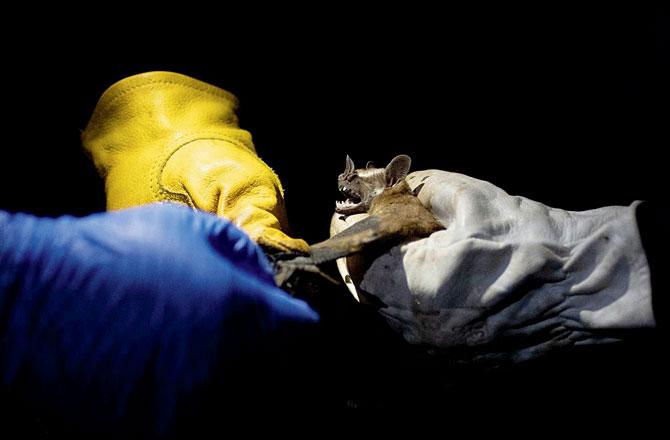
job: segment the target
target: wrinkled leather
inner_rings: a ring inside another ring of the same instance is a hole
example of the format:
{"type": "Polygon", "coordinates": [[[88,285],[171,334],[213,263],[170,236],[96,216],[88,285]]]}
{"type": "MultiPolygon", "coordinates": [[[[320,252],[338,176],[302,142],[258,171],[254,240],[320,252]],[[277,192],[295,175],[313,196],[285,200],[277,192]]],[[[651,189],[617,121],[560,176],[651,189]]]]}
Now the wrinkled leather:
{"type": "MultiPolygon", "coordinates": [[[[490,355],[496,344],[504,343],[507,351],[500,356],[514,360],[526,360],[561,346],[615,342],[621,335],[620,330],[655,327],[655,320],[652,311],[649,267],[641,242],[635,218],[636,203],[628,207],[613,206],[580,212],[561,210],[521,197],[510,195],[490,183],[459,174],[435,170],[410,173],[407,179],[413,190],[418,190],[418,198],[446,228],[422,239],[393,248],[373,262],[358,285],[349,277],[346,262],[338,261],[338,267],[354,296],[363,292],[376,298],[383,306],[380,311],[408,342],[445,348],[468,347],[479,349],[490,355]]],[[[352,216],[343,221],[335,214],[331,227],[331,235],[362,219],[365,215],[352,216]]]]}
{"type": "Polygon", "coordinates": [[[233,95],[221,89],[189,77],[171,72],[149,72],[126,78],[113,85],[103,94],[82,136],[83,147],[88,151],[105,182],[108,210],[116,210],[161,201],[179,202],[227,218],[246,232],[258,243],[280,250],[306,251],[307,245],[304,240],[289,237],[281,183],[275,173],[257,156],[250,133],[239,128],[235,110],[238,102],[233,95]]]}

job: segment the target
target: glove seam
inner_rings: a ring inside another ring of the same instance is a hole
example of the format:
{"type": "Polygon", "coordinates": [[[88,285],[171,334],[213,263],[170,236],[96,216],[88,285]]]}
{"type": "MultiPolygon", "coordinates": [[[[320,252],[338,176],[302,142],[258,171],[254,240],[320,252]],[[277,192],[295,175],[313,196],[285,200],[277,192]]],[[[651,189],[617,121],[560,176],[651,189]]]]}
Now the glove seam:
{"type": "Polygon", "coordinates": [[[158,160],[153,162],[151,173],[154,177],[151,184],[151,192],[160,200],[181,202],[196,210],[196,206],[188,194],[183,194],[171,191],[165,188],[161,182],[164,170],[168,162],[177,151],[188,144],[201,140],[216,140],[229,143],[238,148],[240,148],[253,154],[249,147],[234,138],[223,136],[216,132],[208,131],[201,131],[182,136],[175,141],[175,143],[167,147],[162,153],[162,157],[158,160]]]}
{"type": "Polygon", "coordinates": [[[106,110],[116,101],[127,94],[142,88],[154,85],[175,85],[202,92],[214,96],[223,98],[229,101],[233,104],[233,110],[237,108],[238,104],[238,100],[232,93],[217,87],[183,75],[171,72],[163,72],[163,74],[167,74],[175,77],[172,79],[156,79],[144,76],[153,74],[153,72],[133,76],[122,80],[111,86],[104,92],[97,105],[91,120],[95,120],[96,112],[106,110]],[[125,82],[129,82],[126,86],[125,82]]]}

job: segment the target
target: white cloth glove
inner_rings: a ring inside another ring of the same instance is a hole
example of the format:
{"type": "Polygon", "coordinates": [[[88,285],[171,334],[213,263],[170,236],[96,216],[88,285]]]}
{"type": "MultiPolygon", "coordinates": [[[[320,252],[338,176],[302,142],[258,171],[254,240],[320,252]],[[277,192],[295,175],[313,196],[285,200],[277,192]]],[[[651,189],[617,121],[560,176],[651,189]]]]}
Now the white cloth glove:
{"type": "MultiPolygon", "coordinates": [[[[418,198],[446,228],[426,238],[395,247],[374,261],[358,286],[353,285],[344,261],[337,261],[341,273],[354,295],[361,289],[384,303],[380,310],[392,327],[401,332],[407,342],[441,348],[458,348],[469,347],[484,351],[499,350],[500,354],[513,360],[527,360],[558,346],[602,343],[617,340],[618,330],[654,326],[649,269],[641,243],[635,217],[636,203],[628,207],[614,206],[580,212],[556,209],[522,197],[512,196],[490,183],[459,174],[435,170],[413,172],[407,179],[413,189],[421,185],[418,198]]],[[[364,215],[352,216],[344,220],[335,215],[331,227],[331,235],[362,219],[364,215]]]]}

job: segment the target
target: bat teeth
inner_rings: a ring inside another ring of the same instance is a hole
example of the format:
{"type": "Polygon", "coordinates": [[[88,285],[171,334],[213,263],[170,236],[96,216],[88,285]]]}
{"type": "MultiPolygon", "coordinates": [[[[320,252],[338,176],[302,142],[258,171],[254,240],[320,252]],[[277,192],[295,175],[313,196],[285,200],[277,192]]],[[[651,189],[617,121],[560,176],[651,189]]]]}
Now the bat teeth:
{"type": "Polygon", "coordinates": [[[336,201],[336,207],[339,208],[346,208],[354,206],[358,204],[353,202],[349,199],[348,199],[344,201],[336,201]]]}

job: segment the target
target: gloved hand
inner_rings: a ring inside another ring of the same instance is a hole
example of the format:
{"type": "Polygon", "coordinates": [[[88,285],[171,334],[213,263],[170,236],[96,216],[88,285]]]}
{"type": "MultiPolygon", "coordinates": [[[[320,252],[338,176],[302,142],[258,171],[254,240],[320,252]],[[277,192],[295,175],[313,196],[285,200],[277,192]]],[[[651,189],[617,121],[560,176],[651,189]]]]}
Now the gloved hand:
{"type": "MultiPolygon", "coordinates": [[[[290,325],[315,322],[318,317],[304,302],[292,298],[275,287],[270,266],[260,248],[227,220],[172,204],[160,204],[80,218],[64,217],[52,219],[0,212],[0,370],[3,386],[13,388],[32,404],[56,410],[77,429],[112,430],[120,424],[140,422],[159,432],[170,428],[177,407],[195,405],[196,396],[213,383],[234,383],[242,378],[226,376],[226,366],[244,359],[243,355],[290,325]]],[[[278,370],[268,364],[259,369],[272,377],[278,370]]]]}
{"type": "MultiPolygon", "coordinates": [[[[446,228],[426,238],[393,249],[373,262],[358,287],[348,283],[353,293],[360,289],[377,298],[384,304],[380,311],[408,342],[444,348],[471,347],[486,357],[525,360],[560,346],[608,342],[616,339],[614,330],[654,326],[648,266],[635,221],[635,204],[629,207],[614,206],[582,212],[573,212],[551,208],[523,197],[511,196],[490,183],[458,174],[435,170],[413,172],[407,179],[413,190],[420,186],[418,198],[446,228]]],[[[343,220],[334,215],[331,235],[361,219],[361,215],[343,220]]],[[[346,276],[346,265],[339,261],[340,271],[346,276]]]]}
{"type": "Polygon", "coordinates": [[[281,183],[273,171],[257,156],[250,134],[238,127],[235,111],[237,104],[236,98],[226,91],[186,76],[169,72],[149,72],[124,79],[113,85],[103,94],[82,137],[83,145],[91,155],[98,170],[105,180],[108,210],[116,210],[158,201],[175,201],[228,218],[259,243],[281,251],[307,251],[305,240],[289,238],[281,183]]]}

